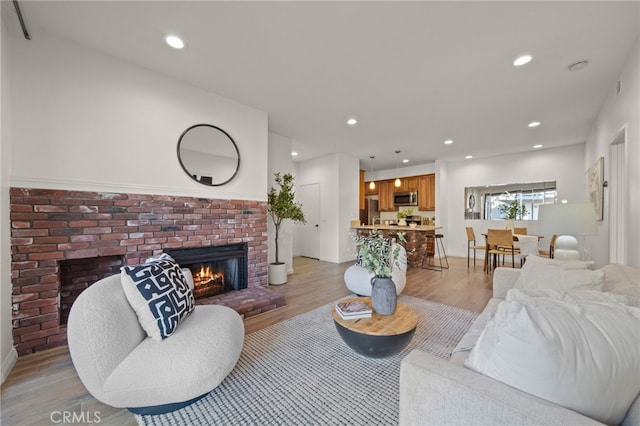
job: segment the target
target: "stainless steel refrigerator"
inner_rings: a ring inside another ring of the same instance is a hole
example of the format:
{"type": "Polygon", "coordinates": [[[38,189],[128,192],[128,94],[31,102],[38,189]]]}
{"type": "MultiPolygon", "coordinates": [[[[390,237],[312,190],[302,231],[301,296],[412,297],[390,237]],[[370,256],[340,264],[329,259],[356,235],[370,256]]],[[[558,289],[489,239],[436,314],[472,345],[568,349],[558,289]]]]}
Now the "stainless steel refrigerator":
{"type": "Polygon", "coordinates": [[[373,225],[374,218],[380,218],[380,213],[378,207],[378,200],[374,199],[366,198],[365,201],[365,209],[364,216],[366,219],[366,225],[373,225]]]}

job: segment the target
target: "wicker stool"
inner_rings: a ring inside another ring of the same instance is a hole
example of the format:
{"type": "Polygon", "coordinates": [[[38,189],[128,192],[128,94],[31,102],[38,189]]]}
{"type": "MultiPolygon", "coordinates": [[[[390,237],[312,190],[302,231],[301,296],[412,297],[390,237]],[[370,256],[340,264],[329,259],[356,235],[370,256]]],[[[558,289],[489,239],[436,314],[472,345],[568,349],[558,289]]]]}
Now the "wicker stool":
{"type": "Polygon", "coordinates": [[[427,255],[427,251],[424,252],[421,267],[425,269],[429,269],[434,270],[441,271],[444,269],[449,269],[448,261],[442,240],[444,236],[443,234],[426,234],[426,238],[433,239],[434,249],[433,264],[431,260],[433,258],[427,255]],[[437,251],[439,261],[439,265],[435,265],[435,252],[437,251]],[[428,258],[426,267],[425,265],[425,258],[428,258]],[[445,266],[443,265],[443,258],[444,256],[445,266]]]}

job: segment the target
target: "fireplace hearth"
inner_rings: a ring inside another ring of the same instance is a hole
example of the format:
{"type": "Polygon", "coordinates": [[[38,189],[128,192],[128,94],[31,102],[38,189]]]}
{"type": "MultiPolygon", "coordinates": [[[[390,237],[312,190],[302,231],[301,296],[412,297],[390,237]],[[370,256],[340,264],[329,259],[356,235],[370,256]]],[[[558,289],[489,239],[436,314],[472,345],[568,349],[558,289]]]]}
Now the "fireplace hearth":
{"type": "Polygon", "coordinates": [[[217,295],[236,290],[241,290],[247,288],[247,243],[237,243],[217,246],[171,249],[165,249],[164,252],[168,254],[183,268],[187,268],[191,271],[194,282],[194,295],[195,299],[217,295]]]}

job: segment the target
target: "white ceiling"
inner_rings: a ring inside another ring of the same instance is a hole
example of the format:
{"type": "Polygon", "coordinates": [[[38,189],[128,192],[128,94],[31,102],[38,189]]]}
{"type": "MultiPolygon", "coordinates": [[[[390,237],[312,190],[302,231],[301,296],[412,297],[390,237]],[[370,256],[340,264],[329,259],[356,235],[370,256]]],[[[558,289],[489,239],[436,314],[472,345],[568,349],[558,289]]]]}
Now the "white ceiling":
{"type": "Polygon", "coordinates": [[[48,31],[267,112],[270,131],[293,139],[298,161],[340,151],[361,159],[361,167],[379,170],[396,167],[396,149],[415,166],[441,159],[449,161],[529,150],[537,143],[547,148],[584,142],[606,95],[615,88],[621,68],[639,34],[640,10],[638,1],[500,2],[470,1],[289,2],[143,1],[24,1],[20,2],[35,44],[48,31]],[[178,52],[165,46],[161,37],[168,33],[178,34],[186,41],[187,48],[178,52]],[[522,68],[512,67],[513,59],[524,52],[535,56],[532,62],[522,68]],[[589,59],[589,67],[576,73],[567,71],[569,63],[589,59]],[[360,123],[352,128],[344,122],[353,115],[360,123]],[[526,124],[535,119],[543,124],[532,130],[526,124]],[[455,144],[444,146],[445,139],[453,139],[455,144]]]}

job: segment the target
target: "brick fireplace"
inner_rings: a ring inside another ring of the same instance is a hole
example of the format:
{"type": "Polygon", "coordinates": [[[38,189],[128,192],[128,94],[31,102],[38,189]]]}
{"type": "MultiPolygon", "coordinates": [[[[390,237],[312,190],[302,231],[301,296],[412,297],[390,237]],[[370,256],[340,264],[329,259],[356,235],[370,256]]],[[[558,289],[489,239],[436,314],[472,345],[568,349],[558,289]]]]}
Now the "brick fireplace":
{"type": "Polygon", "coordinates": [[[100,278],[119,272],[120,266],[141,263],[146,259],[174,249],[241,244],[246,244],[246,289],[228,291],[218,295],[198,299],[196,304],[215,303],[228,305],[246,317],[283,306],[285,302],[282,296],[268,289],[267,226],[266,203],[257,201],[208,199],[176,196],[19,188],[10,188],[11,214],[12,292],[13,330],[14,342],[19,355],[66,344],[66,317],[73,300],[85,288],[100,278]]]}

